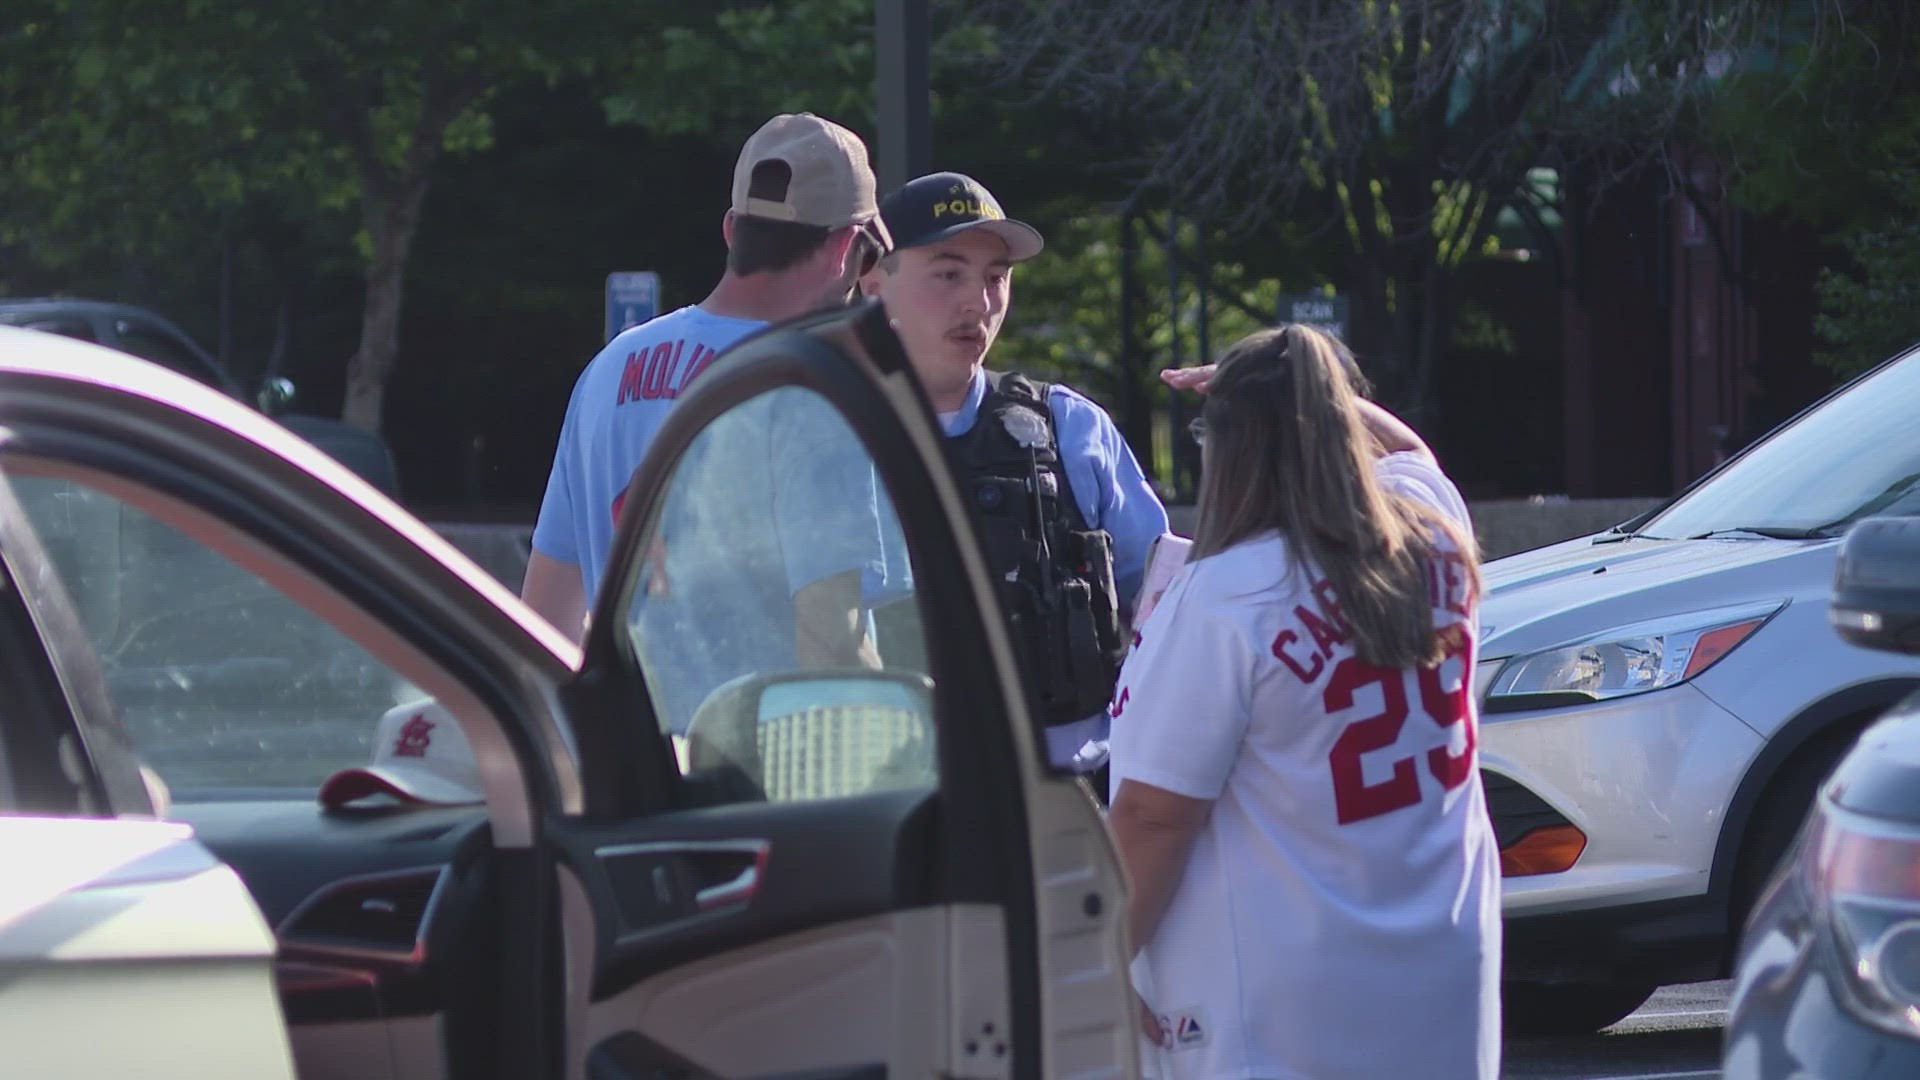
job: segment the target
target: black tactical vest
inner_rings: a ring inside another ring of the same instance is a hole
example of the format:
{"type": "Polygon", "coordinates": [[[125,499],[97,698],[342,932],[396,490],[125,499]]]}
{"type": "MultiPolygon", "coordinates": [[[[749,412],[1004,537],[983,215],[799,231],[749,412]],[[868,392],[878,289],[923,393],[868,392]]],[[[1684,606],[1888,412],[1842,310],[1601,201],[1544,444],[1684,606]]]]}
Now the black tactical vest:
{"type": "Polygon", "coordinates": [[[987,373],[989,388],[971,430],[949,440],[949,450],[974,515],[991,574],[999,590],[1030,694],[1046,724],[1064,724],[1100,714],[1110,701],[1124,652],[1110,534],[1090,527],[1071,490],[1047,398],[1048,386],[1015,374],[987,373]]]}

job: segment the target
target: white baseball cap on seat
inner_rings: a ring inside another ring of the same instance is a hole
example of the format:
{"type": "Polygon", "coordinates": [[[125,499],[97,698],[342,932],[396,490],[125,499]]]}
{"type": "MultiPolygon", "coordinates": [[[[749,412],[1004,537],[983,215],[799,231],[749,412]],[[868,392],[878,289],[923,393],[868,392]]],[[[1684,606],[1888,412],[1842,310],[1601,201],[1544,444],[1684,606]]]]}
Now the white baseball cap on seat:
{"type": "Polygon", "coordinates": [[[433,699],[424,699],[393,707],[381,717],[373,737],[373,760],[368,766],[345,769],[328,778],[318,793],[321,804],[332,810],[375,794],[384,794],[408,803],[426,805],[467,805],[485,802],[477,761],[457,721],[433,699]]]}

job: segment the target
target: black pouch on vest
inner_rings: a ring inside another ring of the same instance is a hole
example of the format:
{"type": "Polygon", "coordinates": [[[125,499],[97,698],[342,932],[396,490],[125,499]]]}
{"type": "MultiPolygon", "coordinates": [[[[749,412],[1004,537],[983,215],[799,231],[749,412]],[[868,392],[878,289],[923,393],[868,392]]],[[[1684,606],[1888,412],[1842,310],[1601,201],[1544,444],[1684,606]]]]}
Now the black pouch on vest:
{"type": "Polygon", "coordinates": [[[1123,652],[1122,614],[1115,604],[1118,593],[1113,570],[1113,544],[1110,534],[1103,530],[1071,532],[1068,539],[1073,548],[1072,556],[1078,566],[1081,575],[1092,587],[1092,608],[1100,650],[1111,654],[1116,665],[1123,652]]]}
{"type": "Polygon", "coordinates": [[[1053,686],[1060,699],[1048,702],[1048,717],[1051,723],[1070,723],[1097,715],[1106,708],[1111,698],[1118,672],[1107,650],[1101,647],[1098,617],[1093,602],[1093,590],[1087,581],[1075,578],[1061,583],[1060,592],[1063,603],[1056,639],[1065,655],[1061,669],[1068,675],[1053,686]]]}

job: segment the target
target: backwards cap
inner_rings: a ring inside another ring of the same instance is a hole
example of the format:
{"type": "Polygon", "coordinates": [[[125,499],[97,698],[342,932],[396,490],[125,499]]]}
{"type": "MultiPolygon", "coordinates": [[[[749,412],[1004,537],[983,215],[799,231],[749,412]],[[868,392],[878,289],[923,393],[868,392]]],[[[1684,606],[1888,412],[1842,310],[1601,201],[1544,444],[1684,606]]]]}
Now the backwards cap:
{"type": "Polygon", "coordinates": [[[775,115],[748,139],[737,162],[732,189],[732,210],[739,215],[837,229],[857,224],[871,232],[886,252],[894,246],[878,210],[877,185],[865,144],[851,130],[809,112],[775,115]],[[768,165],[785,167],[763,170],[768,165]]]}

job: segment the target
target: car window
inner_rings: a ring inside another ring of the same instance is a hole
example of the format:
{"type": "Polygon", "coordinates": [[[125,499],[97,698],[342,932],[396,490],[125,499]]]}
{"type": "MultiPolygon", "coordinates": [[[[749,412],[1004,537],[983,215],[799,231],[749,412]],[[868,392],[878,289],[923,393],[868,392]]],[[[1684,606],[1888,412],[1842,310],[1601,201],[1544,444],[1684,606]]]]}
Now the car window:
{"type": "Polygon", "coordinates": [[[375,725],[394,706],[423,697],[413,686],[290,597],[184,532],[104,492],[67,480],[20,475],[9,478],[105,674],[109,696],[139,753],[169,787],[176,802],[250,794],[312,795],[337,769],[367,764],[375,725]]]}
{"type": "Polygon", "coordinates": [[[1751,529],[1836,535],[1855,519],[1880,513],[1920,513],[1920,356],[1917,352],[1878,370],[1776,433],[1642,527],[1642,534],[1663,538],[1685,538],[1723,530],[1751,529]]]}
{"type": "Polygon", "coordinates": [[[625,643],[644,674],[661,726],[673,738],[685,773],[725,773],[741,782],[740,798],[792,801],[851,796],[878,790],[938,782],[923,625],[891,500],[880,486],[872,461],[851,428],[825,399],[805,388],[783,387],[747,401],[711,421],[679,460],[626,589],[625,643]]]}
{"type": "Polygon", "coordinates": [[[76,317],[61,317],[34,321],[24,324],[26,329],[52,333],[89,342],[98,342],[98,337],[90,320],[76,317]]]}
{"type": "Polygon", "coordinates": [[[162,365],[216,388],[225,389],[225,379],[187,344],[158,325],[142,319],[120,318],[115,320],[114,327],[121,350],[162,365]]]}

